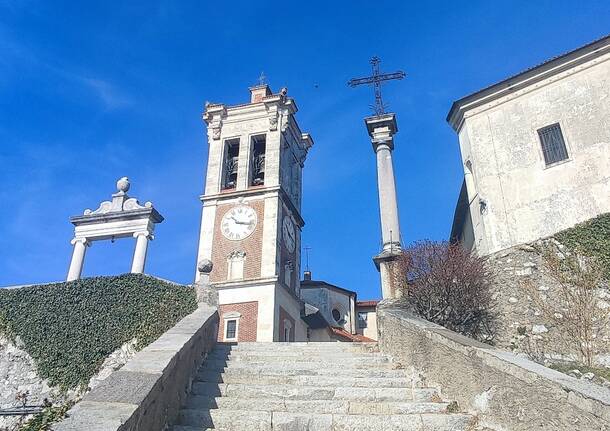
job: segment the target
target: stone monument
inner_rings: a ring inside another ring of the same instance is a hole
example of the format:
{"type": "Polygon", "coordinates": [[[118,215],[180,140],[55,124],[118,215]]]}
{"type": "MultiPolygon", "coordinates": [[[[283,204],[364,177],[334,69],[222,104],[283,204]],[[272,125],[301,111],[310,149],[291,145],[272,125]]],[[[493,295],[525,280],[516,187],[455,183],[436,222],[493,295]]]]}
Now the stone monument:
{"type": "Polygon", "coordinates": [[[70,217],[70,221],[75,227],[74,237],[71,242],[74,247],[72,258],[66,281],[72,281],[80,278],[82,271],[86,249],[94,241],[132,237],[136,238],[136,244],[131,267],[131,273],[143,273],[147,254],[148,241],[153,239],[155,224],[160,223],[165,219],[161,215],[153,206],[151,202],[147,202],[142,206],[135,198],[131,198],[126,194],[130,187],[130,183],[127,177],[122,177],[117,182],[117,192],[112,195],[112,200],[102,202],[97,210],[86,209],[83,215],[70,217]]]}

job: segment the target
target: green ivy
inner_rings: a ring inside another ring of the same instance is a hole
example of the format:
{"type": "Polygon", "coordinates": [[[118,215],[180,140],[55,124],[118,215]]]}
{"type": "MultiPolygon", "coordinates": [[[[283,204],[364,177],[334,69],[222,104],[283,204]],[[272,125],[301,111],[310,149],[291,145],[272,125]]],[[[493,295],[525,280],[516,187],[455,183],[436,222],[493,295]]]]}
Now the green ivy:
{"type": "Polygon", "coordinates": [[[71,407],[75,403],[71,402],[54,406],[46,406],[41,412],[36,414],[21,426],[19,427],[19,431],[48,431],[52,425],[66,417],[67,412],[71,407]]]}
{"type": "Polygon", "coordinates": [[[91,377],[96,374],[106,357],[125,343],[136,338],[138,348],[144,347],[157,338],[181,319],[197,308],[194,288],[162,281],[152,277],[138,274],[126,274],[120,276],[87,278],[76,281],[11,289],[0,289],[0,332],[13,339],[19,337],[25,349],[35,361],[39,375],[49,380],[50,384],[63,390],[85,386],[91,377]]]}
{"type": "Polygon", "coordinates": [[[604,268],[606,278],[610,280],[610,213],[606,213],[554,235],[557,240],[571,249],[577,250],[586,255],[596,258],[604,268]]]}

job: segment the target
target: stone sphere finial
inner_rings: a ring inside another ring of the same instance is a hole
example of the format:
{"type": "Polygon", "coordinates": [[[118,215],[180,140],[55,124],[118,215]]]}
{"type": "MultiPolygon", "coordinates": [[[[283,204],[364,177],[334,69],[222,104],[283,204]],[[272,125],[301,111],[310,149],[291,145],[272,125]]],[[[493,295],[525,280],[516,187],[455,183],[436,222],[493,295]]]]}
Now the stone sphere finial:
{"type": "Polygon", "coordinates": [[[122,177],[117,181],[116,185],[119,192],[121,192],[125,193],[129,190],[130,186],[130,183],[128,177],[122,177]]]}
{"type": "Polygon", "coordinates": [[[288,91],[287,87],[282,87],[280,91],[280,93],[282,96],[286,96],[287,95],[287,91],[288,91]]]}
{"type": "Polygon", "coordinates": [[[213,267],[213,264],[211,260],[207,259],[203,259],[198,262],[197,267],[199,272],[201,273],[208,274],[212,271],[213,267]]]}

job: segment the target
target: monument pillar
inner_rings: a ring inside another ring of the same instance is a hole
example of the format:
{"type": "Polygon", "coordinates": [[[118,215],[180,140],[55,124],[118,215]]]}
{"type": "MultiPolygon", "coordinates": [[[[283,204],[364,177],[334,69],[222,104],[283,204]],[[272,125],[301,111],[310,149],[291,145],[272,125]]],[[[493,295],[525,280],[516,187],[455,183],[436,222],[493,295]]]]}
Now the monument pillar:
{"type": "Polygon", "coordinates": [[[137,232],[132,235],[136,238],[136,244],[131,269],[131,273],[143,273],[144,271],[147,252],[148,242],[151,235],[147,230],[142,232],[137,232]]]}
{"type": "Polygon", "coordinates": [[[393,136],[398,130],[394,113],[388,113],[365,118],[365,122],[376,156],[378,189],[381,225],[382,252],[373,259],[381,275],[382,299],[394,298],[400,293],[396,291],[396,280],[393,279],[392,266],[401,255],[401,239],[395,181],[392,157],[394,146],[393,136]]]}
{"type": "Polygon", "coordinates": [[[79,279],[81,275],[83,267],[86,250],[86,247],[90,245],[90,244],[86,238],[75,238],[70,242],[74,245],[73,252],[71,262],[70,264],[66,281],[71,281],[79,279]]]}

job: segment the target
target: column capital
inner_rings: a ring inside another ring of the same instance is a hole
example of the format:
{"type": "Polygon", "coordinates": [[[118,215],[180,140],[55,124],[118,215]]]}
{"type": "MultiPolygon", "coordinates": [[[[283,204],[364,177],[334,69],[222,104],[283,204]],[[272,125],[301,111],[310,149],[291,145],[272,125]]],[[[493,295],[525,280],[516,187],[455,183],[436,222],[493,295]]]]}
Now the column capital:
{"type": "Polygon", "coordinates": [[[391,113],[387,114],[369,117],[364,119],[366,127],[372,143],[374,151],[378,150],[379,146],[386,145],[391,150],[393,150],[394,146],[393,136],[397,133],[398,129],[395,114],[391,113]]]}
{"type": "Polygon", "coordinates": [[[133,233],[133,237],[137,239],[138,237],[143,236],[152,241],[154,238],[154,236],[151,231],[145,230],[141,231],[137,231],[133,233]]]}
{"type": "Polygon", "coordinates": [[[85,237],[75,237],[70,241],[71,245],[75,245],[76,243],[80,243],[84,245],[85,246],[91,246],[91,241],[90,241],[85,237]]]}

